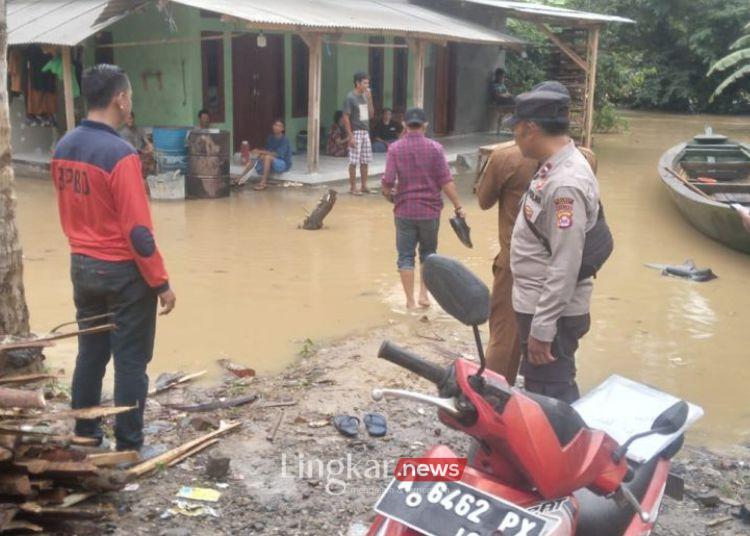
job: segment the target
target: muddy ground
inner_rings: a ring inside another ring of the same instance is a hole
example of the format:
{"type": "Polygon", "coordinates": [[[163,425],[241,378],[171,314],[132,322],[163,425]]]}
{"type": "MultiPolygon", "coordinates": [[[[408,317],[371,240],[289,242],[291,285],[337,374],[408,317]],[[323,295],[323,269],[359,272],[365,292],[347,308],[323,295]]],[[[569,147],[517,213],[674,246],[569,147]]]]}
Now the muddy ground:
{"type": "MultiPolygon", "coordinates": [[[[419,455],[427,446],[440,442],[464,454],[469,443],[466,437],[440,425],[434,409],[403,401],[372,402],[369,391],[375,386],[411,388],[430,393],[430,385],[375,357],[382,339],[394,340],[437,362],[448,365],[456,354],[472,355],[471,333],[454,324],[452,329],[438,328],[416,316],[407,322],[377,329],[322,348],[303,343],[298,364],[275,376],[241,380],[228,376],[220,386],[196,386],[171,391],[148,402],[147,441],[174,446],[215,427],[221,419],[242,421],[242,429],[224,437],[216,446],[178,465],[137,481],[138,489],[102,496],[98,501],[112,505],[115,512],[107,523],[91,526],[92,533],[172,535],[255,534],[296,535],[359,535],[374,517],[372,507],[389,480],[398,457],[419,455]],[[390,431],[382,440],[369,437],[362,426],[358,439],[344,438],[327,421],[333,414],[346,413],[362,417],[367,410],[386,414],[390,431]],[[186,516],[177,509],[175,493],[184,485],[214,488],[223,493],[211,511],[195,517],[186,516]],[[165,404],[201,402],[253,393],[259,394],[262,400],[239,408],[197,414],[168,409],[165,404]],[[218,480],[205,476],[208,457],[226,457],[231,460],[229,475],[218,480]],[[294,406],[266,408],[262,405],[282,401],[296,402],[294,406]],[[282,419],[273,441],[269,440],[280,418],[282,419]]],[[[730,456],[708,452],[688,445],[678,457],[674,470],[686,478],[689,496],[682,502],[666,499],[656,534],[663,536],[718,535],[750,534],[750,525],[734,517],[743,501],[750,501],[750,450],[743,446],[730,456]]]]}

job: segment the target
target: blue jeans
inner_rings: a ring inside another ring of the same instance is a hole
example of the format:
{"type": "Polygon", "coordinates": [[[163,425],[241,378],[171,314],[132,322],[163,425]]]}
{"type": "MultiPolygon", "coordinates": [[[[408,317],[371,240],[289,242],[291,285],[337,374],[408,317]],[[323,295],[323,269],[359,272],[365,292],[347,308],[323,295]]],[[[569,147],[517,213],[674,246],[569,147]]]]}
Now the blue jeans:
{"type": "Polygon", "coordinates": [[[419,257],[421,263],[430,255],[436,253],[438,242],[439,219],[429,219],[421,220],[400,218],[396,217],[395,221],[398,258],[397,265],[399,270],[414,270],[417,246],[419,249],[419,257]]]}
{"type": "MultiPolygon", "coordinates": [[[[109,313],[114,315],[109,321],[117,325],[115,331],[78,336],[79,349],[72,381],[72,409],[78,409],[100,405],[103,379],[109,359],[114,355],[114,406],[139,406],[135,409],[117,415],[115,425],[116,446],[118,450],[139,449],[143,443],[143,416],[149,380],[145,370],[152,357],[155,335],[157,303],[157,294],[147,284],[133,261],[115,262],[103,261],[74,253],[71,258],[71,276],[78,319],[109,313]]],[[[76,435],[97,438],[103,437],[99,419],[78,419],[75,428],[76,435]]],[[[78,322],[82,330],[107,321],[100,320],[92,322],[78,322]]]]}
{"type": "MultiPolygon", "coordinates": [[[[275,174],[280,174],[288,171],[286,163],[283,159],[277,158],[273,158],[271,165],[271,172],[275,174]]],[[[257,172],[262,175],[264,167],[262,159],[257,162],[256,167],[257,172]]]]}

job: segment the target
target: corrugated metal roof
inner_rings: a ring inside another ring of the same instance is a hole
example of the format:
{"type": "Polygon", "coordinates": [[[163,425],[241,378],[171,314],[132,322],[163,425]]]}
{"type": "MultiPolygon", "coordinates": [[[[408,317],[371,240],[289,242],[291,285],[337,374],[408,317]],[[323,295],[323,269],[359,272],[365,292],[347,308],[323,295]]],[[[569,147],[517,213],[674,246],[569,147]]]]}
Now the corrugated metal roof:
{"type": "Polygon", "coordinates": [[[178,3],[227,15],[266,27],[324,32],[349,31],[367,33],[410,35],[446,40],[503,44],[520,44],[524,42],[509,35],[494,31],[488,28],[409,3],[404,0],[192,0],[174,0],[178,3]]]}
{"type": "Polygon", "coordinates": [[[523,19],[541,20],[552,23],[564,21],[571,22],[575,21],[589,24],[614,22],[625,23],[636,23],[632,19],[616,16],[588,12],[537,4],[508,0],[456,0],[459,1],[495,7],[505,12],[510,16],[523,19]]]}
{"type": "Polygon", "coordinates": [[[36,43],[44,44],[74,46],[93,34],[127,15],[130,11],[144,2],[139,0],[7,0],[8,45],[14,45],[36,43]]]}

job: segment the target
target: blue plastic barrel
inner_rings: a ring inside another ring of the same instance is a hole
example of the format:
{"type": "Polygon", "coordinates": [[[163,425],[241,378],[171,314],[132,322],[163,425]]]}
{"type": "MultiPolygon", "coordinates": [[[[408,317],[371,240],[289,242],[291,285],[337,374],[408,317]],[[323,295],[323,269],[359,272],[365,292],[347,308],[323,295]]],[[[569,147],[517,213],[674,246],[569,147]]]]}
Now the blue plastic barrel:
{"type": "Polygon", "coordinates": [[[188,159],[187,137],[193,127],[154,127],[153,134],[154,155],[158,173],[164,173],[174,171],[179,169],[183,175],[187,175],[188,159]]]}

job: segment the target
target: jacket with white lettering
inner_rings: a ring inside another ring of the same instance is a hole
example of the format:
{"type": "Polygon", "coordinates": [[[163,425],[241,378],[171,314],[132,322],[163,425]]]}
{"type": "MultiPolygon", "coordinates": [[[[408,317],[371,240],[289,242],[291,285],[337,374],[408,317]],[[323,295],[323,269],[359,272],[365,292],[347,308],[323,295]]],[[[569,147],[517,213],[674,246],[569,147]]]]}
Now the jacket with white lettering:
{"type": "Polygon", "coordinates": [[[84,255],[106,261],[134,261],[147,284],[160,294],[169,288],[168,277],[163,260],[154,240],[152,220],[142,176],[140,159],[134,148],[107,125],[85,119],[81,125],[64,136],[57,145],[51,165],[52,178],[56,188],[60,218],[63,230],[68,239],[72,253],[84,255]]]}

